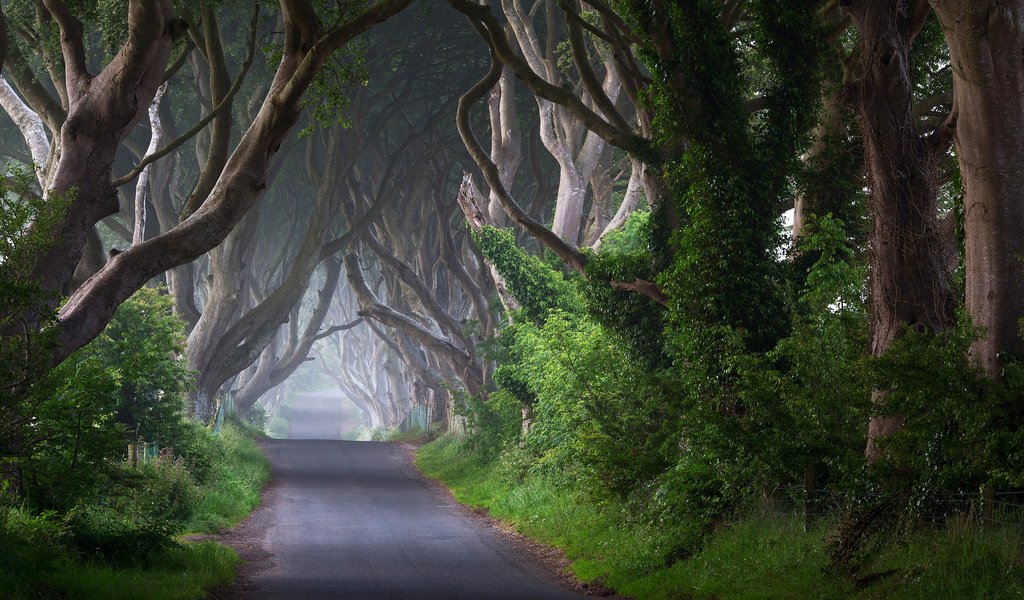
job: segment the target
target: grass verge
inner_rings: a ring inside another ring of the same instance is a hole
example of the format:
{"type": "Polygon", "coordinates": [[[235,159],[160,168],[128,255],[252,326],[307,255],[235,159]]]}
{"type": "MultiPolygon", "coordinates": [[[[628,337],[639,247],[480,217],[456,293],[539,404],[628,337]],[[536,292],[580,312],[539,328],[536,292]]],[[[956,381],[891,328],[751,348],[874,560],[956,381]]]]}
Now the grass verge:
{"type": "MultiPolygon", "coordinates": [[[[240,560],[234,550],[213,542],[192,542],[181,540],[175,545],[137,562],[112,563],[74,551],[64,541],[64,526],[56,516],[36,515],[17,508],[8,508],[0,517],[0,581],[0,598],[15,600],[38,598],[89,600],[190,600],[204,597],[205,590],[233,581],[240,560]]],[[[230,422],[223,428],[216,445],[220,450],[219,457],[194,506],[191,518],[183,527],[184,531],[210,533],[235,524],[249,514],[259,503],[261,489],[270,477],[269,463],[256,444],[256,437],[263,433],[239,423],[230,422]]]]}
{"type": "Polygon", "coordinates": [[[8,544],[4,544],[5,556],[0,558],[0,589],[4,598],[15,600],[34,598],[71,598],[85,600],[190,600],[204,597],[204,590],[232,581],[239,558],[232,549],[212,542],[184,544],[151,557],[141,564],[116,566],[97,560],[83,559],[60,549],[39,546],[15,548],[8,544]]]}
{"type": "Polygon", "coordinates": [[[512,483],[498,463],[483,463],[457,441],[446,436],[425,446],[418,453],[417,464],[425,474],[446,484],[461,503],[488,509],[491,515],[512,524],[522,534],[565,551],[575,575],[583,581],[597,581],[637,600],[801,598],[917,599],[1024,598],[1024,534],[1019,527],[985,531],[969,524],[954,524],[945,530],[920,532],[889,545],[877,554],[866,572],[882,574],[858,589],[857,583],[823,573],[827,560],[824,545],[828,524],[807,532],[798,517],[755,516],[717,530],[698,554],[674,561],[671,534],[651,525],[631,520],[625,505],[613,501],[599,503],[535,475],[512,483]]]}
{"type": "Polygon", "coordinates": [[[216,464],[211,482],[205,486],[190,521],[186,525],[185,530],[194,533],[214,533],[236,524],[248,515],[259,504],[261,488],[270,480],[270,463],[256,444],[256,438],[264,436],[258,429],[234,420],[229,420],[222,429],[220,439],[224,452],[224,459],[216,464]]]}

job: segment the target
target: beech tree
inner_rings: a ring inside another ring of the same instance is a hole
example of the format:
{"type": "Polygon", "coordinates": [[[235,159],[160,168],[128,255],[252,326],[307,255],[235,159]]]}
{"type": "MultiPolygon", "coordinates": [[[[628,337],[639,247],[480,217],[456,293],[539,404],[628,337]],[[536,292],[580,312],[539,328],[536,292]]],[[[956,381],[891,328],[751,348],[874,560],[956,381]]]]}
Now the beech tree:
{"type": "MultiPolygon", "coordinates": [[[[925,1],[912,5],[906,2],[851,2],[845,4],[859,31],[860,76],[847,82],[857,107],[863,139],[873,221],[870,288],[872,331],[871,354],[882,357],[893,341],[911,327],[920,332],[939,333],[953,324],[957,300],[951,284],[956,252],[951,228],[940,223],[937,200],[940,178],[939,165],[949,149],[954,112],[934,129],[925,129],[915,107],[911,53],[914,42],[926,24],[931,9],[925,1]]],[[[867,454],[877,459],[876,441],[895,432],[901,425],[901,416],[874,416],[869,427],[867,454]]],[[[884,403],[884,391],[875,391],[876,404],[884,403]]]]}
{"type": "MultiPolygon", "coordinates": [[[[333,53],[377,23],[386,20],[409,4],[408,0],[385,0],[354,14],[338,12],[319,15],[309,2],[288,0],[279,5],[284,28],[281,60],[255,117],[230,154],[206,196],[181,224],[116,256],[71,295],[58,314],[60,337],[51,362],[58,363],[101,331],[118,304],[156,275],[192,260],[221,243],[265,189],[270,162],[303,110],[303,96],[333,53]]],[[[116,150],[149,107],[167,71],[172,43],[186,32],[185,22],[177,17],[170,2],[129,2],[127,37],[110,61],[94,76],[87,65],[83,23],[59,0],[46,0],[44,9],[59,29],[64,70],[59,89],[67,93],[67,118],[60,121],[60,155],[53,166],[46,195],[71,198],[63,219],[50,232],[55,244],[35,260],[34,277],[55,295],[65,288],[83,254],[88,233],[96,223],[119,209],[111,170],[116,150]]],[[[54,110],[55,101],[44,104],[54,110]]]]}
{"type": "Polygon", "coordinates": [[[1024,173],[1024,137],[1021,133],[1024,122],[1024,73],[1020,49],[1024,44],[1024,3],[984,1],[931,1],[932,6],[943,27],[953,74],[953,98],[955,110],[947,126],[954,136],[963,184],[966,306],[973,323],[985,329],[983,337],[975,343],[973,353],[978,363],[992,379],[999,379],[1005,357],[1024,355],[1020,321],[1024,314],[1024,278],[1020,277],[1020,259],[1024,252],[1024,242],[1019,234],[1024,223],[1024,208],[1019,199],[1024,173]]]}

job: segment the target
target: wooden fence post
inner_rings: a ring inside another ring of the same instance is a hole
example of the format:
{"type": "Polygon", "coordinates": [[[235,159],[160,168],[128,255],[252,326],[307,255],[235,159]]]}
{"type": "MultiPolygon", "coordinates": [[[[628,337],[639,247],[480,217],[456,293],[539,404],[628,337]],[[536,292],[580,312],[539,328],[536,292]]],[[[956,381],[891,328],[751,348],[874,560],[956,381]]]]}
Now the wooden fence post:
{"type": "Polygon", "coordinates": [[[807,463],[804,467],[805,510],[805,530],[810,530],[813,522],[813,512],[812,507],[815,501],[815,467],[814,463],[807,463]]]}
{"type": "Polygon", "coordinates": [[[995,491],[993,486],[989,485],[983,486],[981,491],[982,501],[982,514],[983,524],[986,526],[990,526],[994,524],[995,498],[995,491]]]}

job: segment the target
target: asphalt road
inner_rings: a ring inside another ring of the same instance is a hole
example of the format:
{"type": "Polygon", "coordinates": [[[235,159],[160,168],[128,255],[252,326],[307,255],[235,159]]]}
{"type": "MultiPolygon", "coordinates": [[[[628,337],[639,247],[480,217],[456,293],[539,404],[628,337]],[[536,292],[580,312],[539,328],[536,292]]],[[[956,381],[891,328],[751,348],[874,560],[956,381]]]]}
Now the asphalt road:
{"type": "MultiPolygon", "coordinates": [[[[270,440],[263,446],[272,463],[275,478],[257,518],[264,523],[256,537],[265,557],[244,584],[244,597],[262,599],[457,600],[508,599],[525,600],[582,598],[560,590],[554,579],[525,552],[426,482],[410,463],[409,451],[399,444],[305,439],[270,440]]],[[[293,434],[310,438],[318,424],[301,425],[293,423],[293,434]]]]}
{"type": "Polygon", "coordinates": [[[336,389],[325,389],[298,394],[294,397],[289,419],[289,439],[341,439],[344,433],[358,427],[357,416],[344,410],[340,392],[336,389]]]}

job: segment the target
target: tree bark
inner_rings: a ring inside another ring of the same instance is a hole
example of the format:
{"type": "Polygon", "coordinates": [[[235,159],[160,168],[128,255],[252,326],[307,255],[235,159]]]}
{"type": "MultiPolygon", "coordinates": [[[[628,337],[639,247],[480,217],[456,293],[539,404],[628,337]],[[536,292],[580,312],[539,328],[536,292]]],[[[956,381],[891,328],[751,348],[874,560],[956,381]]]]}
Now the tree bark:
{"type": "Polygon", "coordinates": [[[51,147],[44,123],[37,113],[24,103],[4,77],[0,77],[0,105],[11,118],[19,129],[26,143],[33,161],[32,166],[41,190],[45,191],[48,187],[47,182],[46,169],[50,154],[51,147]]]}
{"type": "MultiPolygon", "coordinates": [[[[143,241],[146,227],[146,204],[150,189],[150,175],[152,165],[147,165],[139,176],[136,186],[134,224],[132,245],[137,245],[143,241]]],[[[157,90],[148,110],[151,133],[150,141],[145,154],[151,154],[155,152],[160,143],[163,133],[163,128],[160,116],[160,102],[166,89],[166,83],[157,90]]]]}
{"type": "Polygon", "coordinates": [[[1021,320],[1024,316],[1024,275],[1021,261],[1024,256],[1024,204],[1021,197],[1024,186],[1024,0],[932,0],[932,4],[943,26],[954,77],[954,103],[959,109],[955,124],[955,141],[963,183],[966,284],[966,306],[973,323],[986,329],[984,337],[975,343],[972,350],[973,357],[990,378],[999,380],[1005,355],[1024,356],[1024,340],[1021,336],[1021,320]]]}
{"type": "Polygon", "coordinates": [[[60,0],[44,0],[44,5],[60,29],[65,68],[65,84],[69,97],[69,110],[61,128],[60,143],[61,153],[51,175],[48,195],[68,199],[64,220],[50,234],[55,242],[37,258],[33,275],[45,289],[58,293],[66,287],[82,255],[87,233],[99,220],[118,211],[117,193],[111,183],[111,170],[116,150],[147,109],[160,85],[173,42],[184,30],[183,22],[175,18],[170,0],[155,2],[130,1],[128,5],[129,40],[100,73],[94,76],[87,72],[82,25],[60,0]]]}
{"type": "MultiPolygon", "coordinates": [[[[871,273],[869,287],[871,322],[871,355],[881,357],[908,327],[924,332],[941,332],[954,320],[956,300],[951,288],[949,248],[939,226],[937,210],[937,159],[946,148],[940,139],[925,136],[915,120],[910,71],[911,47],[920,26],[904,0],[855,1],[847,8],[860,32],[863,79],[856,90],[855,100],[863,137],[874,227],[871,239],[871,273]]],[[[866,455],[871,462],[880,457],[878,442],[901,429],[903,417],[879,414],[870,419],[866,455]]],[[[875,390],[872,397],[879,410],[884,406],[885,390],[875,390]]]]}

